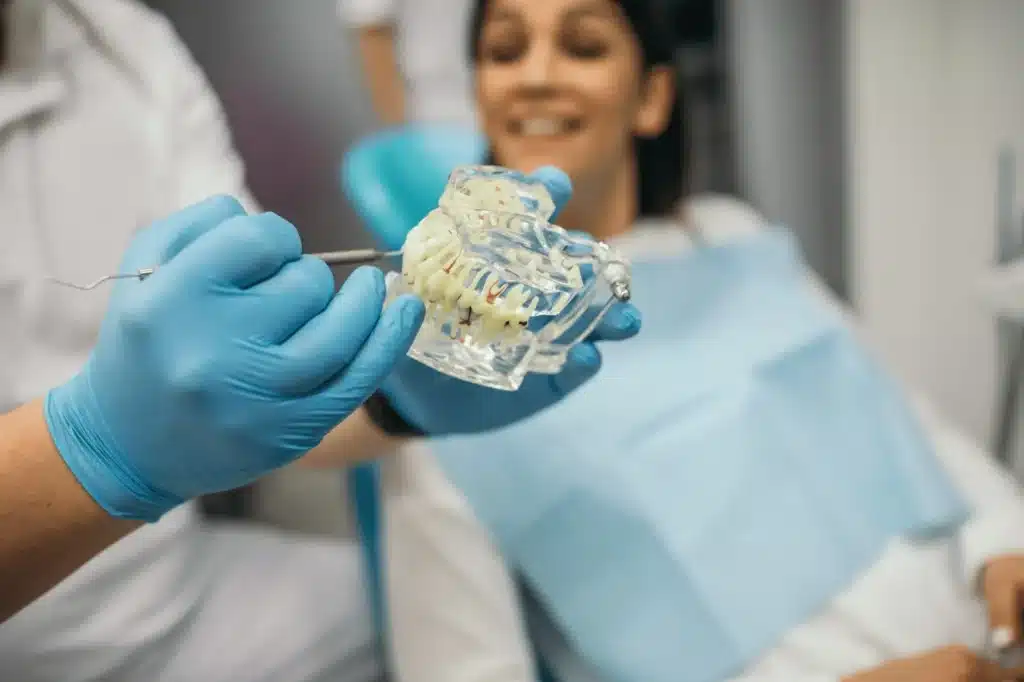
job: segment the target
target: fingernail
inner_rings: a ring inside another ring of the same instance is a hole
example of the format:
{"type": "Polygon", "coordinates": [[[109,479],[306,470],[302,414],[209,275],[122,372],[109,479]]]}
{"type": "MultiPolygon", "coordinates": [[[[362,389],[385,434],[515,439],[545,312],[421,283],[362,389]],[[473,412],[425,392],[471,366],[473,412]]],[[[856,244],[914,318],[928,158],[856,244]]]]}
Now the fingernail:
{"type": "Polygon", "coordinates": [[[1000,626],[991,631],[990,636],[990,643],[993,648],[1000,651],[1012,645],[1014,641],[1014,635],[1012,629],[1005,626],[1000,626]]]}

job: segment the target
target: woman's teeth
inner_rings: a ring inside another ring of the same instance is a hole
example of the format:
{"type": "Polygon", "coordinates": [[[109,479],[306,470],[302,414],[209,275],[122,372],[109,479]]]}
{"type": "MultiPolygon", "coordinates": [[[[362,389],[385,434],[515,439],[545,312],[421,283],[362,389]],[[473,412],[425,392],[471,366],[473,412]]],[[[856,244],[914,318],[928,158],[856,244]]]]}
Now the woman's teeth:
{"type": "Polygon", "coordinates": [[[522,120],[518,126],[520,134],[524,136],[553,136],[570,132],[578,127],[572,119],[566,118],[533,118],[522,120]]]}

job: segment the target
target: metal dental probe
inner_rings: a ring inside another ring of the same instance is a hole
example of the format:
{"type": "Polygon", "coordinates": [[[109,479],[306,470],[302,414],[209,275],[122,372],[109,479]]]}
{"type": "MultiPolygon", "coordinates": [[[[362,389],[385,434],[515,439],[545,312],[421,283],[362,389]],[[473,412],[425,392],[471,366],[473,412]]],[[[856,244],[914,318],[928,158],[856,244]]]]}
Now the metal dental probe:
{"type": "MultiPolygon", "coordinates": [[[[307,254],[322,260],[330,265],[344,265],[369,264],[401,255],[401,250],[393,251],[382,251],[374,249],[356,249],[352,250],[335,251],[307,254]]],[[[45,277],[50,281],[59,285],[85,291],[93,289],[104,283],[112,280],[134,278],[142,280],[154,273],[157,267],[143,268],[131,273],[120,273],[107,275],[85,285],[70,282],[51,277],[45,277]]]]}

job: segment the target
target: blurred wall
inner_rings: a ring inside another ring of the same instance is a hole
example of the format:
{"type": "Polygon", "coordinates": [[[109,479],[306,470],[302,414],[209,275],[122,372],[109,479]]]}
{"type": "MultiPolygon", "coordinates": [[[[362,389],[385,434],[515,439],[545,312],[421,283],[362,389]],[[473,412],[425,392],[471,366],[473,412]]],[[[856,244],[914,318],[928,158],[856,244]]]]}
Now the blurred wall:
{"type": "Polygon", "coordinates": [[[1008,144],[1024,155],[1024,1],[1017,0],[902,0],[885,4],[869,0],[846,0],[847,19],[850,176],[851,197],[850,262],[853,297],[868,332],[891,364],[916,386],[928,392],[942,410],[980,439],[990,440],[1000,368],[997,356],[996,321],[980,297],[979,281],[994,262],[996,238],[997,170],[1000,150],[1008,144]]]}
{"type": "Polygon", "coordinates": [[[978,294],[978,281],[993,262],[996,227],[996,169],[1000,149],[1009,144],[1024,159],[1024,4],[1020,0],[721,0],[728,48],[740,191],[770,218],[786,224],[798,233],[811,263],[833,287],[852,301],[864,323],[865,331],[891,368],[981,442],[990,442],[1003,369],[997,353],[996,322],[978,294]]]}
{"type": "Polygon", "coordinates": [[[336,169],[345,147],[374,126],[370,106],[363,92],[359,67],[351,43],[336,15],[334,0],[205,0],[147,0],[147,4],[168,15],[204,70],[224,104],[238,146],[248,165],[251,188],[264,206],[294,221],[303,233],[308,251],[369,243],[340,193],[336,169]]]}
{"type": "Polygon", "coordinates": [[[721,13],[727,56],[739,192],[770,220],[784,225],[798,234],[810,265],[841,295],[847,292],[844,246],[846,188],[844,176],[844,120],[842,0],[722,0],[721,13]]]}

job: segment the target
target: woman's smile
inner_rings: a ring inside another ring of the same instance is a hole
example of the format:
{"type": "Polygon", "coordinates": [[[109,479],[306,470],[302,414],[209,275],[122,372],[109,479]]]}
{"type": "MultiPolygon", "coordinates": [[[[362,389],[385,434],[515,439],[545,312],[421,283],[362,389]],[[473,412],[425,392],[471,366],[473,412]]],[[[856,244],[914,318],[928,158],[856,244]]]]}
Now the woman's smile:
{"type": "Polygon", "coordinates": [[[565,116],[550,115],[546,116],[534,116],[510,119],[507,124],[506,129],[511,136],[521,138],[552,138],[557,139],[578,133],[583,129],[583,118],[574,116],[565,116]]]}

